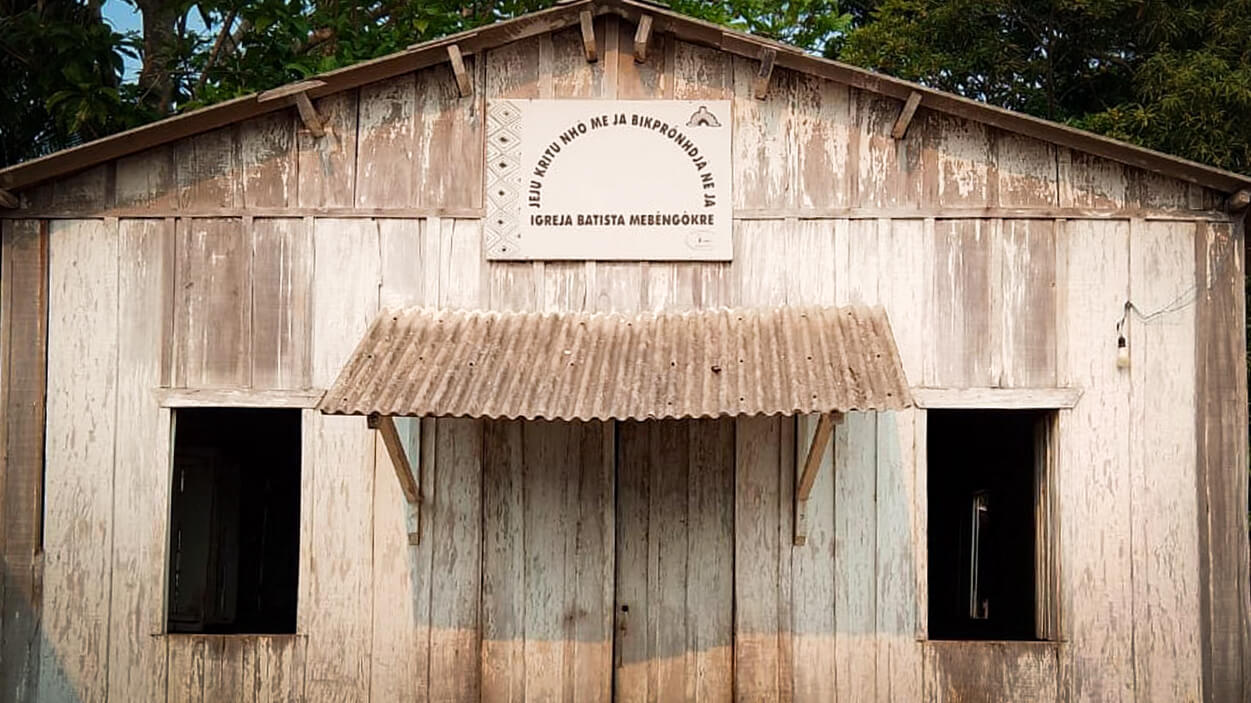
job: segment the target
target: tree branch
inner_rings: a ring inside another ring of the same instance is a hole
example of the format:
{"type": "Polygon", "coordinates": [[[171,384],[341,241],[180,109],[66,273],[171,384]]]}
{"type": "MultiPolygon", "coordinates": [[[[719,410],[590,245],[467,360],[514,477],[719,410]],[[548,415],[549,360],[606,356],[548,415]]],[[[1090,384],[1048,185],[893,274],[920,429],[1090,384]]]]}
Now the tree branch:
{"type": "Polygon", "coordinates": [[[226,39],[229,35],[236,16],[236,10],[231,10],[224,22],[215,41],[209,56],[192,91],[192,99],[199,98],[200,93],[207,81],[210,71],[217,62],[226,39]]]}

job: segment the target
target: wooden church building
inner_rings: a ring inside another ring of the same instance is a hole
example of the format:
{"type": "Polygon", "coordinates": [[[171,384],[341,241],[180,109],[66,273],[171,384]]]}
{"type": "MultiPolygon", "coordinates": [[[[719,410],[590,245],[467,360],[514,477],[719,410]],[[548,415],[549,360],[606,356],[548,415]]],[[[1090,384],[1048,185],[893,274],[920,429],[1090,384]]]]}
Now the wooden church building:
{"type": "Polygon", "coordinates": [[[853,68],[634,0],[578,0],[0,170],[0,548],[0,703],[524,701],[1234,702],[1251,700],[1244,248],[1251,179],[853,68]]]}

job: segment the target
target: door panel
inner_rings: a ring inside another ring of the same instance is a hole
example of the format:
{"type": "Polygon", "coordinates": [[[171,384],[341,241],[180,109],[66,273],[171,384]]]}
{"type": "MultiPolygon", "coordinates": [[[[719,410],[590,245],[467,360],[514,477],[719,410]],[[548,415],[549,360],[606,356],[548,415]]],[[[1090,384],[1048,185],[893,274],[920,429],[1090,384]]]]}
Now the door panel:
{"type": "Polygon", "coordinates": [[[482,692],[483,701],[543,701],[608,702],[611,692],[611,621],[613,562],[612,429],[604,423],[492,421],[484,429],[484,516],[482,692]]]}
{"type": "Polygon", "coordinates": [[[734,421],[721,419],[621,423],[618,428],[617,465],[617,547],[615,675],[616,700],[623,703],[661,701],[728,701],[732,700],[734,445],[734,421]]]}

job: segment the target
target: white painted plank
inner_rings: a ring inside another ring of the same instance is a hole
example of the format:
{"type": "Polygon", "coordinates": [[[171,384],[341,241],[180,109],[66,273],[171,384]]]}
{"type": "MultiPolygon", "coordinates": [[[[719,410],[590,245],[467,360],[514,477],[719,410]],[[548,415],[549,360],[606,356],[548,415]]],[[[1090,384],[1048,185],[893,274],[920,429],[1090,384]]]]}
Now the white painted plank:
{"type": "Polygon", "coordinates": [[[118,298],[117,435],[114,475],[111,604],[109,626],[109,697],[118,700],[156,700],[165,694],[165,642],[152,636],[165,630],[166,551],[170,493],[170,411],[159,407],[151,391],[160,384],[162,349],[167,340],[167,292],[172,284],[173,224],[165,220],[121,220],[118,233],[118,298]]]}
{"type": "Polygon", "coordinates": [[[1135,689],[1139,700],[1199,700],[1201,693],[1201,658],[1199,645],[1198,530],[1196,479],[1194,356],[1194,224],[1132,222],[1131,226],[1130,301],[1146,315],[1159,315],[1145,320],[1134,315],[1129,326],[1132,396],[1130,423],[1133,605],[1135,689]]]}
{"type": "Polygon", "coordinates": [[[835,585],[836,666],[834,674],[838,701],[868,701],[877,699],[877,668],[876,561],[877,555],[874,496],[877,482],[877,421],[872,413],[849,413],[835,431],[835,450],[839,463],[835,478],[835,585]]]}
{"type": "Polygon", "coordinates": [[[108,227],[102,220],[69,220],[52,222],[49,238],[49,333],[44,528],[44,568],[42,640],[38,700],[93,703],[106,699],[108,683],[109,593],[112,563],[113,479],[117,401],[118,240],[115,220],[108,227]]]}
{"type": "MultiPolygon", "coordinates": [[[[372,609],[372,512],[375,465],[375,439],[361,418],[314,416],[311,423],[306,413],[305,437],[311,455],[304,461],[303,483],[311,488],[311,499],[302,512],[312,518],[304,524],[311,532],[310,553],[302,554],[301,583],[307,585],[299,603],[299,630],[308,633],[306,695],[311,699],[361,699],[368,695],[370,677],[372,609]]],[[[379,250],[377,225],[371,220],[327,220],[316,220],[313,240],[315,255],[313,290],[313,381],[318,384],[331,384],[376,313],[378,304],[379,250]]]]}
{"type": "Polygon", "coordinates": [[[1071,412],[1061,412],[1059,433],[1062,456],[1060,463],[1064,611],[1072,644],[1069,649],[1072,689],[1065,693],[1076,703],[1133,700],[1132,601],[1130,526],[1131,522],[1129,374],[1116,369],[1116,323],[1129,290],[1129,232],[1126,223],[1068,222],[1067,293],[1069,311],[1067,365],[1073,381],[1084,388],[1083,398],[1071,412]]]}

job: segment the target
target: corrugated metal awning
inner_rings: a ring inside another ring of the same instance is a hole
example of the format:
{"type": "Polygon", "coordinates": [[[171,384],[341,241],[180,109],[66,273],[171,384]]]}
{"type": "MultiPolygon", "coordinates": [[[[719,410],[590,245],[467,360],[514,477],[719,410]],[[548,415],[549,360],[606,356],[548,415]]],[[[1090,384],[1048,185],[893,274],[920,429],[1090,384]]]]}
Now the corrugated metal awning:
{"type": "Polygon", "coordinates": [[[377,318],[318,407],[326,414],[587,420],[686,418],[902,409],[911,406],[908,385],[885,312],[880,308],[788,308],[764,310],[719,309],[653,314],[525,313],[416,309],[385,312],[377,318]]]}

